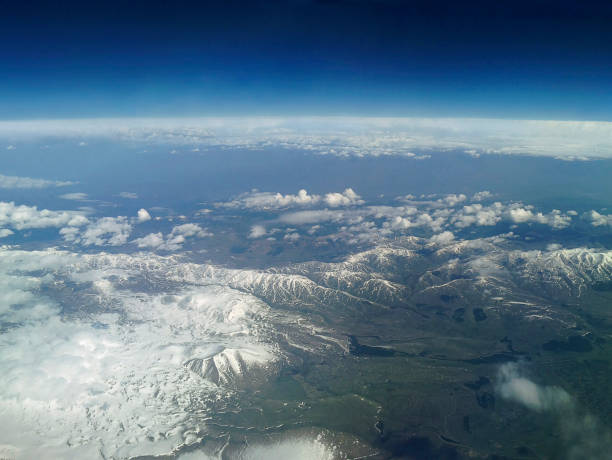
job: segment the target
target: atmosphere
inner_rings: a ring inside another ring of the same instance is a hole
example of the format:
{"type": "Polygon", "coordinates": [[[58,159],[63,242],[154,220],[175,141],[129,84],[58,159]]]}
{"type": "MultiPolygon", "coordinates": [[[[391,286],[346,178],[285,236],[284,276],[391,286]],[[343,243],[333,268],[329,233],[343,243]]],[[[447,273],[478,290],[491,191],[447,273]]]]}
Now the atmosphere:
{"type": "Polygon", "coordinates": [[[0,22],[0,119],[154,116],[252,115],[333,115],[469,117],[568,120],[612,120],[612,101],[608,83],[612,78],[612,7],[601,1],[594,7],[585,2],[545,1],[519,2],[406,2],[395,0],[311,0],[233,2],[213,2],[130,2],[87,2],[65,1],[5,4],[0,22]]]}
{"type": "Polygon", "coordinates": [[[612,460],[612,6],[565,2],[436,2],[393,0],[312,0],[72,2],[57,1],[4,4],[0,21],[0,460],[612,460]]]}

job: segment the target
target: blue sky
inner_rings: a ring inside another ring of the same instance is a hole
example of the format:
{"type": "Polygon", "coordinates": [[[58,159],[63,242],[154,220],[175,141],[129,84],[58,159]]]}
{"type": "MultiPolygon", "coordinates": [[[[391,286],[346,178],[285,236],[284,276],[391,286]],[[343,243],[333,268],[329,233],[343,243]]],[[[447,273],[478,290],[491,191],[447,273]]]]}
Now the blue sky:
{"type": "Polygon", "coordinates": [[[132,2],[129,9],[118,3],[49,2],[7,7],[0,21],[0,72],[4,78],[0,90],[0,119],[112,116],[255,115],[328,115],[443,116],[596,120],[612,120],[612,46],[612,7],[578,2],[508,2],[503,5],[487,3],[371,1],[321,1],[297,0],[282,2],[132,2]]]}

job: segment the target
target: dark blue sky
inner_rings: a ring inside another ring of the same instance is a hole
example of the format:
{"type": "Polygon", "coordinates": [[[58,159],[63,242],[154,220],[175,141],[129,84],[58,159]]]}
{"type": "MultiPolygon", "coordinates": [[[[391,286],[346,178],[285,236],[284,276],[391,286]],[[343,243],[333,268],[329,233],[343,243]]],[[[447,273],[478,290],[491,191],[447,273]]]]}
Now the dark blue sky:
{"type": "Polygon", "coordinates": [[[389,0],[311,1],[307,0],[231,2],[78,2],[52,1],[4,5],[0,21],[0,119],[111,116],[340,114],[417,116],[473,116],[521,118],[612,120],[612,6],[574,2],[409,2],[389,0]]]}

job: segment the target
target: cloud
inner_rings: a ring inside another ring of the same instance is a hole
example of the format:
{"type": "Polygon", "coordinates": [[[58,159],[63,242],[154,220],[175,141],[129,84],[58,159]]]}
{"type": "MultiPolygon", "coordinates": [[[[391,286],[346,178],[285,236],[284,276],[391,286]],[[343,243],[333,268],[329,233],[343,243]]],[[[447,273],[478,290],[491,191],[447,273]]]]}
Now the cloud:
{"type": "Polygon", "coordinates": [[[266,210],[273,210],[296,206],[304,206],[318,204],[322,198],[318,195],[309,195],[305,189],[300,189],[296,195],[264,192],[253,191],[240,195],[235,199],[229,202],[217,203],[218,206],[233,208],[257,209],[266,210]]]}
{"type": "Polygon", "coordinates": [[[61,229],[60,233],[66,241],[87,246],[95,245],[96,246],[119,246],[126,243],[132,231],[132,227],[125,216],[119,216],[117,217],[102,217],[94,222],[90,222],[84,229],[80,229],[73,226],[69,226],[61,229]]]}
{"type": "Polygon", "coordinates": [[[290,233],[286,233],[283,238],[284,240],[294,242],[301,238],[300,237],[299,233],[295,232],[288,232],[290,233]]]}
{"type": "Polygon", "coordinates": [[[467,198],[465,194],[460,194],[458,195],[454,194],[451,194],[447,195],[443,198],[439,200],[438,201],[448,205],[449,206],[456,206],[457,204],[462,202],[466,200],[467,198]]]}
{"type": "Polygon", "coordinates": [[[67,193],[59,196],[61,198],[69,200],[82,201],[87,201],[89,196],[85,193],[81,192],[75,192],[71,193],[67,193]]]}
{"type": "Polygon", "coordinates": [[[323,210],[311,210],[288,213],[281,215],[278,220],[283,223],[293,225],[314,224],[329,221],[340,221],[345,216],[345,212],[325,209],[323,210]]]}
{"type": "Polygon", "coordinates": [[[191,237],[196,236],[201,238],[211,236],[213,235],[205,229],[201,228],[198,224],[190,223],[179,225],[174,227],[170,235],[181,235],[187,237],[191,237]]]}
{"type": "Polygon", "coordinates": [[[313,206],[320,204],[326,205],[330,207],[336,207],[357,205],[365,203],[360,198],[351,188],[347,188],[341,193],[328,193],[324,196],[318,195],[311,195],[304,189],[299,190],[296,195],[287,194],[253,191],[240,195],[232,201],[216,203],[219,207],[250,209],[263,210],[278,210],[292,207],[313,206]]]}
{"type": "Polygon", "coordinates": [[[419,214],[415,218],[408,217],[396,216],[382,225],[395,231],[418,227],[428,227],[435,231],[440,231],[445,222],[445,217],[438,217],[434,218],[429,214],[424,212],[419,214]]]}
{"type": "Polygon", "coordinates": [[[442,245],[446,245],[454,241],[455,237],[453,233],[449,231],[444,231],[444,232],[437,234],[433,235],[430,239],[431,242],[442,245]]]}
{"type": "Polygon", "coordinates": [[[134,240],[133,242],[136,243],[139,248],[154,248],[156,249],[161,247],[165,242],[163,235],[160,231],[156,233],[151,233],[143,237],[134,240]]]}
{"type": "Polygon", "coordinates": [[[421,195],[421,200],[417,200],[415,196],[409,193],[408,195],[397,197],[397,201],[415,205],[425,206],[435,208],[455,207],[462,202],[466,201],[467,197],[465,194],[448,194],[434,200],[439,194],[421,195]]]}
{"type": "Polygon", "coordinates": [[[139,248],[149,248],[159,250],[172,251],[180,249],[188,238],[201,238],[213,236],[212,233],[196,224],[190,223],[175,226],[169,234],[165,236],[160,232],[155,233],[151,233],[143,237],[132,240],[139,248]]]}
{"type": "Polygon", "coordinates": [[[510,221],[517,223],[533,222],[547,225],[555,229],[562,229],[568,227],[571,222],[571,216],[565,215],[558,210],[553,210],[549,213],[545,215],[540,212],[534,213],[530,208],[524,208],[517,206],[514,208],[512,204],[507,211],[510,221]]]}
{"type": "Polygon", "coordinates": [[[35,206],[17,205],[13,202],[0,202],[0,226],[6,227],[10,227],[17,230],[68,226],[77,227],[83,226],[89,222],[83,213],[75,211],[51,211],[46,209],[40,210],[35,206]]]}
{"type": "Polygon", "coordinates": [[[138,211],[137,216],[138,222],[145,222],[151,220],[151,217],[149,213],[146,209],[142,208],[139,210],[138,211]]]}
{"type": "Polygon", "coordinates": [[[611,122],[450,118],[352,117],[267,117],[217,118],[130,119],[27,121],[0,121],[0,136],[7,139],[59,137],[70,138],[105,137],[113,140],[162,144],[173,150],[180,148],[203,151],[221,146],[228,148],[280,148],[339,156],[373,156],[392,155],[415,159],[427,159],[433,151],[460,151],[475,157],[488,154],[506,154],[547,156],[570,160],[612,157],[611,122]]]}
{"type": "Polygon", "coordinates": [[[491,198],[494,195],[490,192],[485,190],[485,191],[478,192],[473,195],[471,199],[471,201],[476,202],[483,201],[491,198]]]}
{"type": "Polygon", "coordinates": [[[355,242],[373,242],[385,237],[391,237],[398,232],[406,233],[413,229],[429,230],[435,233],[450,231],[452,227],[459,229],[465,229],[471,226],[494,226],[501,222],[512,224],[534,224],[546,225],[556,230],[567,228],[572,223],[572,215],[554,209],[547,213],[535,211],[533,206],[516,203],[504,203],[496,202],[486,206],[480,203],[459,206],[468,199],[464,194],[451,194],[438,198],[434,196],[421,197],[429,200],[415,201],[413,196],[397,198],[410,206],[356,206],[340,209],[318,209],[288,212],[280,215],[273,222],[292,226],[313,225],[332,223],[342,226],[336,232],[327,236],[355,242]]]}
{"type": "Polygon", "coordinates": [[[119,197],[127,199],[138,199],[138,195],[136,193],[130,192],[120,192],[118,195],[119,197]]]}
{"type": "Polygon", "coordinates": [[[488,206],[484,206],[478,203],[464,206],[462,210],[452,216],[451,221],[457,228],[465,228],[473,225],[478,226],[493,226],[501,221],[505,221],[517,224],[528,223],[537,223],[549,226],[554,229],[562,229],[568,227],[571,223],[572,217],[557,210],[553,210],[547,214],[540,212],[534,212],[532,206],[526,205],[519,203],[503,204],[498,201],[488,206]]]}
{"type": "Polygon", "coordinates": [[[561,435],[559,440],[563,457],[569,460],[578,460],[587,459],[602,460],[610,458],[609,448],[612,443],[612,434],[606,426],[600,423],[598,419],[580,407],[574,399],[563,389],[557,386],[545,386],[537,384],[525,376],[522,364],[518,363],[509,363],[501,366],[498,372],[496,388],[500,395],[505,399],[520,404],[533,412],[547,412],[555,415],[558,429],[552,428],[549,430],[559,430],[561,435]]]}
{"type": "Polygon", "coordinates": [[[568,407],[571,402],[571,398],[567,392],[561,388],[556,386],[541,386],[521,375],[519,364],[513,363],[509,363],[500,367],[498,375],[497,389],[503,398],[509,400],[519,403],[532,410],[537,411],[557,410],[568,407]]]}
{"type": "Polygon", "coordinates": [[[0,229],[0,238],[4,238],[9,236],[13,234],[14,234],[14,232],[8,229],[0,229]]]}
{"type": "Polygon", "coordinates": [[[248,238],[254,239],[262,237],[266,235],[267,235],[267,231],[265,227],[262,225],[253,225],[250,230],[250,232],[248,236],[248,238]]]}
{"type": "Polygon", "coordinates": [[[591,225],[595,227],[608,226],[612,226],[612,215],[604,215],[594,210],[592,210],[583,215],[583,219],[591,223],[591,225]]]}
{"type": "Polygon", "coordinates": [[[51,187],[60,187],[74,185],[74,182],[64,181],[56,181],[26,177],[12,176],[8,176],[0,174],[0,189],[35,189],[51,187]]]}
{"type": "Polygon", "coordinates": [[[341,193],[329,193],[325,195],[324,199],[324,203],[331,207],[350,206],[355,205],[359,205],[364,203],[360,196],[355,193],[351,188],[347,188],[341,193]]]}

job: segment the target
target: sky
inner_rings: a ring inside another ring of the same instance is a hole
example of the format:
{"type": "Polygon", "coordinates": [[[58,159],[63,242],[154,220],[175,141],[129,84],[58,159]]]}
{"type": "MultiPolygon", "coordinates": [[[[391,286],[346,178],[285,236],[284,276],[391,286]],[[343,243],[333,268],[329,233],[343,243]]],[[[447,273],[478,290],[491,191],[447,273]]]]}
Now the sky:
{"type": "Polygon", "coordinates": [[[409,2],[390,0],[310,0],[230,2],[132,1],[129,8],[118,2],[14,2],[4,7],[0,23],[0,119],[178,116],[329,115],[462,117],[612,121],[612,6],[585,2],[409,2]]]}

